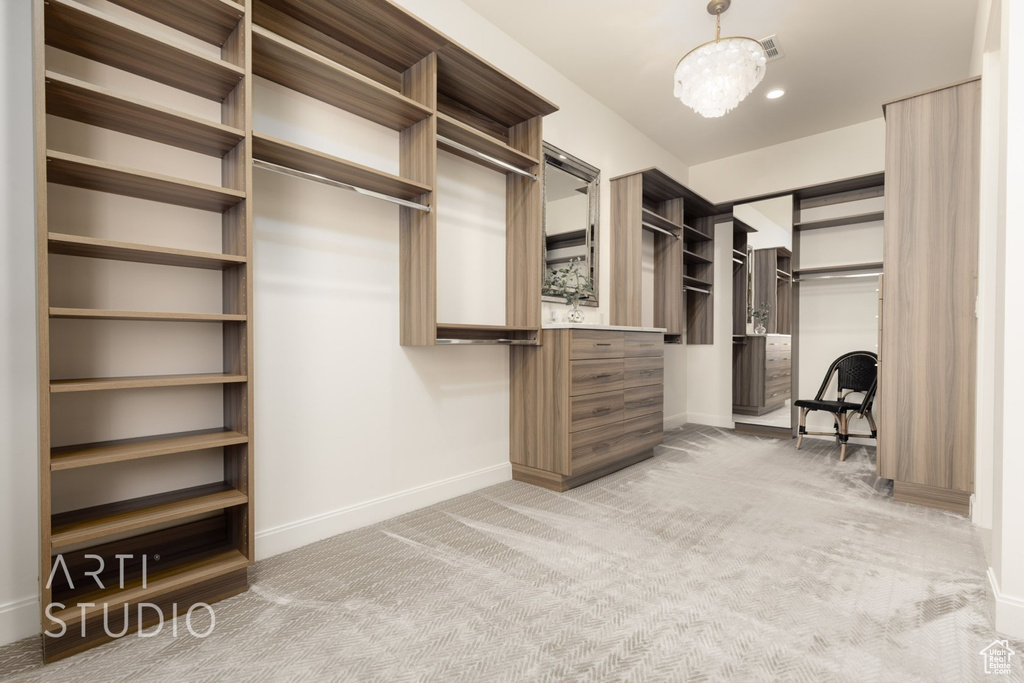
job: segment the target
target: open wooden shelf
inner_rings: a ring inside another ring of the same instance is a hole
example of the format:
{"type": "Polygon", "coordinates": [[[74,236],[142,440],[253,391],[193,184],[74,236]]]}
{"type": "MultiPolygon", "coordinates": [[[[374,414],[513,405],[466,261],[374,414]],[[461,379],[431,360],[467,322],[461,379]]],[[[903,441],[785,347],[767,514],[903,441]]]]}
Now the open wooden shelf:
{"type": "Polygon", "coordinates": [[[159,0],[109,0],[114,3],[187,34],[216,45],[223,45],[244,15],[244,8],[231,0],[159,0]]]}
{"type": "Polygon", "coordinates": [[[131,321],[188,322],[206,322],[210,323],[231,322],[242,322],[246,321],[246,316],[239,314],[212,314],[136,311],[55,307],[50,307],[50,319],[89,319],[131,321]]]}
{"type": "Polygon", "coordinates": [[[401,199],[412,200],[425,194],[432,192],[432,187],[335,157],[312,149],[259,133],[253,133],[253,158],[306,173],[317,175],[328,179],[401,199]]]}
{"type": "Polygon", "coordinates": [[[833,218],[814,221],[808,221],[796,223],[793,225],[794,230],[808,230],[819,229],[866,223],[880,221],[884,220],[884,211],[877,211],[833,218]]]}
{"type": "Polygon", "coordinates": [[[47,153],[47,178],[48,182],[216,212],[223,212],[245,199],[245,192],[148,172],[127,167],[51,150],[47,153]]]}
{"type": "Polygon", "coordinates": [[[827,266],[804,268],[800,268],[793,272],[794,276],[801,277],[807,275],[823,275],[855,272],[869,270],[882,270],[884,266],[882,262],[869,262],[867,263],[862,263],[827,266]]]}
{"type": "MultiPolygon", "coordinates": [[[[437,113],[437,132],[439,136],[471,148],[482,154],[493,158],[527,172],[532,172],[533,168],[539,165],[539,160],[521,152],[503,142],[444,113],[437,113]]],[[[438,147],[446,151],[494,170],[504,173],[508,170],[481,157],[467,153],[438,139],[438,147]]]]}
{"type": "Polygon", "coordinates": [[[281,85],[389,128],[401,131],[430,116],[431,110],[407,97],[356,72],[332,61],[306,48],[258,26],[253,26],[253,73],[281,85]]]}
{"type": "Polygon", "coordinates": [[[212,270],[221,270],[245,264],[248,260],[243,256],[195,251],[130,243],[50,232],[48,236],[49,253],[71,256],[212,270]]]}
{"type": "Polygon", "coordinates": [[[684,263],[692,265],[701,265],[714,263],[712,260],[685,249],[683,249],[683,257],[684,263]]]}
{"type": "Polygon", "coordinates": [[[222,157],[246,137],[244,131],[219,123],[186,114],[117,93],[49,70],[46,74],[46,106],[48,114],[140,137],[211,156],[222,157]]]}
{"type": "Polygon", "coordinates": [[[57,514],[52,516],[51,547],[55,550],[82,543],[142,529],[190,517],[246,504],[249,500],[246,495],[224,483],[216,483],[148,496],[57,514]]]}
{"type": "Polygon", "coordinates": [[[65,446],[51,449],[51,470],[56,471],[96,466],[125,461],[143,459],[179,453],[191,452],[248,443],[248,437],[236,431],[224,429],[214,429],[161,435],[150,437],[143,437],[65,446]]]}
{"type": "MultiPolygon", "coordinates": [[[[245,73],[243,68],[157,34],[139,25],[95,10],[72,0],[46,0],[45,37],[46,44],[165,84],[216,101],[222,101],[238,85],[245,73]]],[[[169,4],[155,1],[153,5],[169,4]]]]}
{"type": "MultiPolygon", "coordinates": [[[[702,288],[710,290],[714,286],[710,283],[691,276],[684,275],[682,278],[683,280],[683,285],[702,288]]],[[[694,290],[686,290],[690,292],[694,290]]]]}
{"type": "Polygon", "coordinates": [[[684,242],[694,242],[711,241],[712,238],[697,230],[689,225],[676,223],[663,217],[655,212],[645,208],[642,211],[642,220],[663,229],[681,235],[684,242]]]}
{"type": "Polygon", "coordinates": [[[483,344],[496,345],[539,345],[539,331],[537,327],[521,326],[487,325],[457,324],[438,323],[436,327],[437,345],[483,344]]]}
{"type": "Polygon", "coordinates": [[[246,374],[208,373],[204,374],[193,374],[141,376],[50,380],[50,393],[67,393],[95,391],[136,389],[242,383],[249,381],[246,374]]]}
{"type": "Polygon", "coordinates": [[[53,613],[54,619],[59,619],[69,625],[78,625],[84,616],[86,620],[103,613],[104,607],[111,613],[123,611],[122,605],[152,600],[162,595],[197,584],[207,580],[245,569],[249,566],[249,561],[238,550],[231,549],[201,557],[165,570],[149,571],[145,588],[140,579],[125,583],[125,589],[120,589],[118,584],[109,585],[104,589],[76,597],[72,606],[53,613]],[[94,606],[81,608],[79,603],[94,606]]]}

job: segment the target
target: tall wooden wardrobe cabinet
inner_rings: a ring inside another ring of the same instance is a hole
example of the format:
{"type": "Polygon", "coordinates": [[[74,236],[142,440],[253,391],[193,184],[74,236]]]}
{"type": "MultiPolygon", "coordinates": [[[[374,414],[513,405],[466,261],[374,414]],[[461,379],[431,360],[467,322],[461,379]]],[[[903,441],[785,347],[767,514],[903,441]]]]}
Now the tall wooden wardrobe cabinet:
{"type": "Polygon", "coordinates": [[[886,187],[884,255],[884,287],[882,291],[878,409],[879,427],[877,468],[879,476],[894,480],[894,499],[967,513],[974,483],[976,323],[975,312],[979,225],[980,80],[975,79],[886,104],[886,187]]]}

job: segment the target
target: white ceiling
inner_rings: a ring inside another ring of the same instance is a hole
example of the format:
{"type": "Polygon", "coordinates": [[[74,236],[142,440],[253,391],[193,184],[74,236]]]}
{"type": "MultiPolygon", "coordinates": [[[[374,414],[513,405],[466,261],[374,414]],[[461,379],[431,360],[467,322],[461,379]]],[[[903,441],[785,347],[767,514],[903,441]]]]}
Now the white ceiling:
{"type": "Polygon", "coordinates": [[[704,119],[672,97],[673,73],[678,60],[693,47],[714,38],[714,18],[706,12],[707,0],[464,0],[467,4],[685,162],[692,165],[880,117],[882,102],[968,77],[977,0],[735,0],[722,19],[722,36],[742,35],[760,39],[776,33],[785,57],[769,64],[764,81],[738,108],[719,119],[704,119]],[[764,94],[777,86],[786,89],[785,97],[769,102],[764,94]]]}

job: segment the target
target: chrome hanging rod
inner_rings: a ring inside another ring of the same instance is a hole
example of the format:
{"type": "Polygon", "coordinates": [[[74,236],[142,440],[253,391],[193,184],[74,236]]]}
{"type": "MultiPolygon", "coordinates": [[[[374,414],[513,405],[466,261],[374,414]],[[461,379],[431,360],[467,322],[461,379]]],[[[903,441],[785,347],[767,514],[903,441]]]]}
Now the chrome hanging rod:
{"type": "Polygon", "coordinates": [[[513,165],[479,151],[443,136],[439,135],[437,137],[438,142],[484,160],[512,172],[532,180],[537,180],[537,176],[513,165]]]}
{"type": "Polygon", "coordinates": [[[733,257],[735,258],[732,259],[734,263],[743,264],[745,263],[745,261],[741,259],[733,257]]]}
{"type": "Polygon", "coordinates": [[[642,221],[642,227],[664,234],[678,240],[680,239],[680,236],[646,221],[642,221]]]}
{"type": "Polygon", "coordinates": [[[359,194],[397,204],[404,207],[426,212],[430,212],[432,207],[418,203],[362,188],[316,174],[298,170],[257,159],[253,159],[253,166],[279,174],[316,182],[338,188],[355,192],[359,194]]]}
{"type": "Polygon", "coordinates": [[[881,276],[884,273],[878,272],[873,272],[869,273],[849,274],[819,276],[801,277],[795,278],[793,282],[809,282],[823,280],[875,277],[881,276]]]}
{"type": "Polygon", "coordinates": [[[704,294],[711,294],[710,290],[703,289],[687,285],[683,287],[684,291],[691,291],[698,292],[704,294]]]}
{"type": "Polygon", "coordinates": [[[534,346],[538,345],[536,340],[518,340],[502,338],[489,340],[483,339],[478,340],[470,339],[437,338],[436,345],[506,345],[510,346],[527,345],[534,346]]]}

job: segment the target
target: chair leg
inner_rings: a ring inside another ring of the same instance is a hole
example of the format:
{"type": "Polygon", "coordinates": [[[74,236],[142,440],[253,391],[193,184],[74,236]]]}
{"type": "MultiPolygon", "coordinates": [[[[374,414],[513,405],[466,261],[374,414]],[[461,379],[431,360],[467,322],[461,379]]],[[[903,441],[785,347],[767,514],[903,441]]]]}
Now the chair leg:
{"type": "Polygon", "coordinates": [[[841,444],[840,461],[845,461],[848,438],[848,417],[846,413],[844,413],[839,417],[840,429],[840,438],[841,444]]]}
{"type": "Polygon", "coordinates": [[[806,432],[806,419],[809,409],[807,408],[801,408],[801,412],[799,424],[798,437],[795,449],[800,450],[804,436],[806,432]]]}
{"type": "Polygon", "coordinates": [[[871,411],[869,410],[865,415],[870,427],[871,431],[871,438],[877,438],[877,427],[871,411]]]}

